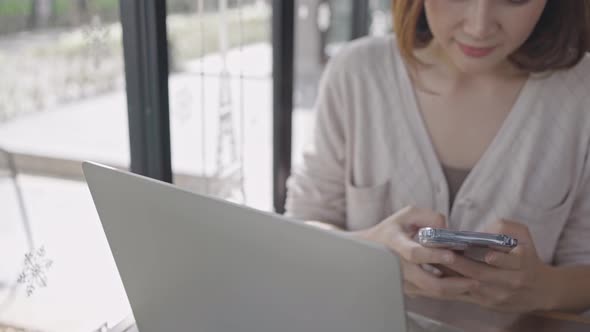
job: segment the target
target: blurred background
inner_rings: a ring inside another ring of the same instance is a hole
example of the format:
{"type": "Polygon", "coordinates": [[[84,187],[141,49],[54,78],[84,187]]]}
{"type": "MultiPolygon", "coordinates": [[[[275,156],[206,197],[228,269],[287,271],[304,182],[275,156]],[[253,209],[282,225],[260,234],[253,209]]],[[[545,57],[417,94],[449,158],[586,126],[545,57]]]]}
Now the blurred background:
{"type": "Polygon", "coordinates": [[[313,127],[313,107],[322,70],[345,42],[367,35],[385,35],[391,30],[390,0],[0,0],[0,329],[50,331],[114,331],[131,311],[80,168],[82,160],[90,160],[174,183],[195,192],[206,193],[263,210],[281,212],[285,180],[292,164],[301,162],[301,151],[313,127]]]}

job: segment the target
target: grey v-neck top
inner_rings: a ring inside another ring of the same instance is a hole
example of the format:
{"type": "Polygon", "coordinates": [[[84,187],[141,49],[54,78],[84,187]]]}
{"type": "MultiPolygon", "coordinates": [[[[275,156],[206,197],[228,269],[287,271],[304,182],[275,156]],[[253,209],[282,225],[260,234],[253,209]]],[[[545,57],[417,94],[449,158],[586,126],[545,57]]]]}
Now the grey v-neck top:
{"type": "Polygon", "coordinates": [[[448,185],[449,195],[449,209],[450,211],[455,200],[456,195],[468,174],[469,174],[470,170],[466,169],[461,169],[452,167],[442,164],[443,172],[448,185]]]}
{"type": "Polygon", "coordinates": [[[320,220],[351,230],[371,227],[405,206],[411,205],[435,211],[445,215],[450,228],[476,231],[503,218],[528,225],[541,260],[559,265],[576,264],[590,264],[590,166],[590,56],[586,57],[574,68],[545,75],[536,75],[527,81],[497,134],[455,193],[448,190],[446,180],[418,108],[412,84],[393,36],[361,38],[343,48],[331,61],[322,78],[316,108],[316,119],[313,139],[305,150],[302,164],[295,167],[288,181],[287,215],[304,220],[320,220]],[[450,203],[456,193],[451,210],[450,203]]]}

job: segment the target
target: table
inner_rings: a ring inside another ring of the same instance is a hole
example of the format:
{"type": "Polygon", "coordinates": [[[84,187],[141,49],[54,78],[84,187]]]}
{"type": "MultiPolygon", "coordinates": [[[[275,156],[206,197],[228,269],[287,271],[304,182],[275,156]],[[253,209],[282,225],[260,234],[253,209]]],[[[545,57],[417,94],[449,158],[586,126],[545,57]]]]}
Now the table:
{"type": "Polygon", "coordinates": [[[477,306],[465,303],[437,300],[417,297],[415,298],[406,298],[406,309],[465,331],[492,332],[560,332],[585,332],[590,331],[590,318],[573,314],[557,312],[533,313],[523,315],[490,311],[477,306]]]}
{"type": "MultiPolygon", "coordinates": [[[[474,331],[481,332],[584,332],[590,331],[590,317],[581,316],[569,313],[555,312],[533,313],[521,315],[517,314],[496,312],[465,303],[437,300],[425,298],[412,298],[406,297],[406,309],[421,315],[446,324],[458,329],[470,332],[474,331]]],[[[138,332],[131,316],[109,332],[138,332]]]]}

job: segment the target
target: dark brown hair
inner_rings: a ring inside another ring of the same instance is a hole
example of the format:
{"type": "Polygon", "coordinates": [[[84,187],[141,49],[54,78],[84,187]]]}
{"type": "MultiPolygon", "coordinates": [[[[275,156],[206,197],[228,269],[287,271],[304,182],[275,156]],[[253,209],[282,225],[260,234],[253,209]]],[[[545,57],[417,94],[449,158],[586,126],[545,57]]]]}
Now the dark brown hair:
{"type": "MultiPolygon", "coordinates": [[[[569,68],[576,65],[590,49],[590,0],[548,0],[546,7],[537,25],[529,37],[521,47],[509,57],[510,61],[520,69],[530,72],[539,72],[569,68]]],[[[424,0],[392,0],[392,8],[394,28],[401,53],[409,62],[418,62],[413,53],[413,49],[426,47],[433,37],[428,24],[424,9],[424,0]]]]}

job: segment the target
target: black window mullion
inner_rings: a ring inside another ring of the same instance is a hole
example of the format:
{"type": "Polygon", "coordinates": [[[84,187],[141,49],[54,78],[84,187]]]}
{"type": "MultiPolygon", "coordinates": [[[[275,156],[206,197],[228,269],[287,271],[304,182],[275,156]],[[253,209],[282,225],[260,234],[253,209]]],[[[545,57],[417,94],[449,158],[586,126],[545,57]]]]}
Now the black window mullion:
{"type": "Polygon", "coordinates": [[[352,0],[351,33],[350,40],[362,37],[367,35],[369,30],[369,0],[352,0]]]}
{"type": "Polygon", "coordinates": [[[129,131],[131,162],[131,171],[143,175],[168,182],[172,182],[168,84],[168,53],[166,27],[166,2],[159,0],[120,0],[121,21],[123,29],[123,41],[128,111],[129,131]]]}
{"type": "Polygon", "coordinates": [[[272,0],[272,35],[273,65],[272,69],[273,81],[273,203],[276,213],[283,213],[286,196],[286,182],[291,170],[291,148],[292,130],[294,51],[294,15],[295,7],[294,0],[272,0]]]}

